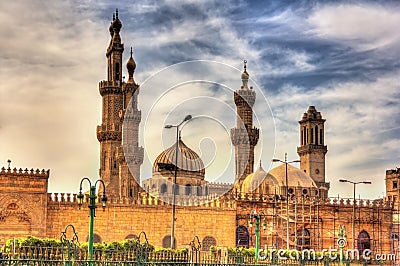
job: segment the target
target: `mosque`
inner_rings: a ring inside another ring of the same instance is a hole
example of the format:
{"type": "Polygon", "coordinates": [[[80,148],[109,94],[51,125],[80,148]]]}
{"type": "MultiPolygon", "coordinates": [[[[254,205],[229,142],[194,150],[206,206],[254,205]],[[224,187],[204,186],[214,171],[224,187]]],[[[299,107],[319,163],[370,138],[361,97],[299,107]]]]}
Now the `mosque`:
{"type": "MultiPolygon", "coordinates": [[[[198,154],[185,144],[183,139],[160,153],[153,163],[152,178],[141,180],[140,169],[144,156],[144,148],[139,145],[139,125],[141,121],[141,112],[138,108],[140,89],[134,78],[136,67],[131,48],[127,64],[128,80],[124,82],[122,57],[124,49],[120,34],[122,26],[117,10],[109,27],[110,42],[106,51],[107,79],[99,82],[99,92],[102,98],[102,122],[97,128],[97,138],[100,144],[100,163],[99,176],[104,182],[108,199],[105,211],[97,210],[95,222],[95,241],[111,241],[137,237],[140,231],[146,231],[150,243],[157,246],[170,247],[171,237],[171,196],[176,196],[176,208],[174,246],[179,248],[186,247],[195,235],[202,241],[202,248],[205,252],[213,245],[234,247],[238,246],[251,247],[255,245],[255,230],[250,218],[255,213],[261,217],[263,228],[260,233],[260,244],[267,247],[300,249],[309,248],[320,250],[330,247],[337,247],[339,228],[345,226],[348,245],[362,251],[367,248],[377,253],[397,251],[398,235],[398,220],[394,220],[399,192],[399,169],[386,171],[387,198],[373,200],[328,198],[330,183],[325,180],[325,157],[327,150],[324,126],[326,121],[315,106],[309,106],[299,118],[299,145],[297,149],[300,160],[300,169],[285,162],[267,172],[260,165],[256,166],[254,160],[254,150],[259,138],[259,129],[253,126],[253,107],[256,103],[256,93],[250,85],[246,62],[233,98],[237,113],[236,127],[230,130],[231,142],[235,149],[235,184],[220,184],[206,181],[204,163],[198,154]]],[[[88,208],[78,208],[76,193],[48,193],[48,182],[51,170],[15,169],[3,167],[0,172],[0,245],[10,238],[29,235],[58,238],[67,224],[74,224],[80,239],[88,238],[88,208]]],[[[83,202],[89,202],[86,194],[83,202]]]]}

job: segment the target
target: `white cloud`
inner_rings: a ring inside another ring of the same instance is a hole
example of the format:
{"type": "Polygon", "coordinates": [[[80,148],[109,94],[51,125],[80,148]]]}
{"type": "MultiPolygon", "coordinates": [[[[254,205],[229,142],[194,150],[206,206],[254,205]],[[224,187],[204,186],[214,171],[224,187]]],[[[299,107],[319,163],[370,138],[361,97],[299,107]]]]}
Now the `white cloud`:
{"type": "Polygon", "coordinates": [[[363,50],[381,48],[400,42],[400,32],[398,28],[400,24],[400,14],[398,6],[386,6],[355,4],[341,4],[337,5],[326,5],[316,9],[309,17],[308,20],[313,29],[310,31],[321,37],[339,41],[358,49],[363,50]]]}
{"type": "MultiPolygon", "coordinates": [[[[296,147],[299,142],[298,121],[309,105],[315,105],[326,120],[325,129],[325,138],[328,146],[327,163],[327,171],[328,181],[334,182],[330,192],[334,196],[340,192],[341,187],[334,183],[339,178],[368,179],[378,186],[382,188],[386,168],[387,169],[400,161],[397,149],[400,139],[389,137],[385,135],[387,128],[393,128],[394,119],[400,116],[400,111],[398,107],[400,103],[399,93],[400,89],[400,82],[399,73],[392,73],[381,77],[374,81],[364,82],[347,82],[337,83],[311,90],[293,86],[286,86],[279,94],[271,96],[270,100],[277,119],[277,157],[286,152],[294,156],[296,147]]],[[[362,192],[362,197],[376,197],[381,196],[381,189],[369,189],[362,192]]]]}

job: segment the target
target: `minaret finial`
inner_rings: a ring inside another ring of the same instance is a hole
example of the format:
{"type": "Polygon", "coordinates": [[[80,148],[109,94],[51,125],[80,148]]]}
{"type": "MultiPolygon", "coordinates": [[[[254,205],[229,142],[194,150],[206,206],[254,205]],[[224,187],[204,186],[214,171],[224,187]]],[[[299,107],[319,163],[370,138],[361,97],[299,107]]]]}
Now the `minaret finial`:
{"type": "Polygon", "coordinates": [[[244,60],[244,72],[246,72],[247,67],[246,63],[247,65],[247,60],[244,60]]]}
{"type": "Polygon", "coordinates": [[[131,45],[130,50],[130,58],[134,57],[133,56],[133,49],[131,45]]]}
{"type": "Polygon", "coordinates": [[[113,11],[113,19],[112,19],[114,22],[115,18],[115,13],[113,11]]]}
{"type": "Polygon", "coordinates": [[[118,7],[116,10],[116,14],[115,12],[116,15],[116,19],[118,19],[118,7]]]}

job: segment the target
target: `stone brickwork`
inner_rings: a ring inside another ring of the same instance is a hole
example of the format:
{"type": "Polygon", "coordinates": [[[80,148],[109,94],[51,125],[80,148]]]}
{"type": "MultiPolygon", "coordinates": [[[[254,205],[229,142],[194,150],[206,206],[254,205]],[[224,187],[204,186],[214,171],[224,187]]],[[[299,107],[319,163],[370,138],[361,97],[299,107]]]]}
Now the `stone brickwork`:
{"type": "MultiPolygon", "coordinates": [[[[107,206],[104,210],[100,207],[96,210],[95,227],[95,232],[101,239],[101,241],[116,241],[123,240],[127,237],[133,235],[137,235],[142,231],[146,232],[149,242],[157,246],[162,246],[162,242],[163,238],[171,234],[171,206],[146,195],[140,200],[133,201],[128,198],[108,202],[107,206]]],[[[188,245],[195,235],[202,239],[207,236],[212,236],[217,240],[217,244],[225,246],[235,246],[235,234],[236,218],[235,205],[217,202],[208,203],[199,207],[176,207],[175,236],[178,248],[182,248],[188,245]]],[[[58,238],[67,224],[73,224],[77,231],[80,241],[87,241],[89,221],[87,203],[84,203],[79,211],[76,196],[77,195],[63,194],[49,194],[47,226],[48,228],[48,236],[58,238]]]]}
{"type": "Polygon", "coordinates": [[[252,108],[255,102],[256,94],[252,87],[248,87],[249,74],[246,69],[246,65],[247,61],[245,59],[244,64],[244,71],[241,76],[243,84],[240,89],[234,92],[234,100],[236,107],[237,115],[237,119],[236,127],[231,129],[230,135],[232,143],[235,147],[235,183],[241,183],[250,174],[254,171],[254,150],[259,138],[259,129],[254,127],[253,126],[253,110],[252,108]]]}
{"type": "Polygon", "coordinates": [[[47,215],[47,190],[48,186],[49,170],[37,170],[1,168],[0,175],[0,243],[4,243],[9,238],[30,235],[28,234],[44,237],[47,235],[46,219],[47,215]]]}

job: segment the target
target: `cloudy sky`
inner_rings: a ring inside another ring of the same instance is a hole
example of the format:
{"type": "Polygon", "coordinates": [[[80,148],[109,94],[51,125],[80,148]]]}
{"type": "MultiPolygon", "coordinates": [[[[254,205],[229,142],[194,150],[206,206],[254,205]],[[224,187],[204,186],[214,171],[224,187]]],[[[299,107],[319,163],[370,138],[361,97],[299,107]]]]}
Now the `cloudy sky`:
{"type": "Polygon", "coordinates": [[[12,159],[12,167],[52,169],[48,190],[55,192],[77,192],[79,181],[84,176],[98,178],[99,148],[95,131],[97,125],[101,123],[101,98],[98,92],[98,82],[106,78],[105,51],[109,42],[108,28],[114,9],[118,8],[123,27],[121,34],[125,47],[124,62],[129,58],[129,46],[134,46],[134,55],[137,65],[135,80],[142,85],[140,95],[140,107],[142,111],[141,142],[147,152],[146,161],[142,168],[142,177],[150,177],[151,162],[161,149],[172,144],[173,133],[162,129],[164,123],[176,123],[188,113],[198,118],[185,126],[182,136],[188,144],[205,157],[210,180],[221,170],[233,174],[228,130],[235,125],[232,91],[241,87],[240,74],[243,59],[247,59],[251,82],[258,94],[255,106],[256,125],[263,130],[256,156],[267,169],[273,156],[283,158],[286,151],[290,160],[297,159],[296,148],[299,142],[298,121],[310,105],[315,105],[326,119],[327,167],[327,181],[331,182],[330,196],[352,197],[352,187],[338,182],[339,178],[373,181],[373,186],[357,188],[361,197],[382,197],[384,190],[385,170],[400,166],[398,147],[400,143],[400,63],[400,5],[398,1],[119,1],[43,1],[13,0],[0,3],[0,139],[0,165],[7,166],[7,160],[12,159]]]}

